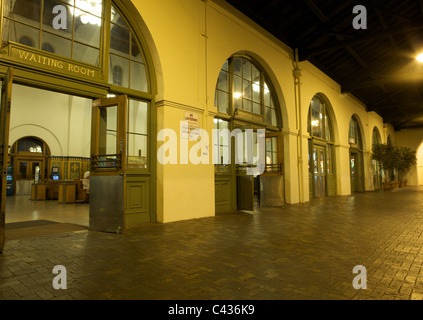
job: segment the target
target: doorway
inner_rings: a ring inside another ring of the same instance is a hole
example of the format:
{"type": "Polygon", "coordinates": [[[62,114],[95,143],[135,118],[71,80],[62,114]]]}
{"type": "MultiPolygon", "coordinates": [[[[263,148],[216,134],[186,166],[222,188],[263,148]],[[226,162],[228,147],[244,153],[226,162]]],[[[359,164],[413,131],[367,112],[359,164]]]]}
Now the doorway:
{"type": "Polygon", "coordinates": [[[71,223],[82,226],[88,227],[89,221],[89,190],[83,187],[84,176],[90,169],[91,117],[92,99],[83,97],[50,91],[13,83],[12,88],[9,139],[11,146],[9,150],[11,184],[12,192],[8,193],[6,201],[6,223],[19,223],[31,221],[52,221],[58,223],[71,223]],[[60,191],[61,185],[71,194],[62,199],[60,191]]]}
{"type": "Polygon", "coordinates": [[[316,197],[321,197],[326,196],[326,181],[325,158],[325,148],[322,146],[318,146],[314,145],[312,155],[313,159],[313,163],[314,195],[316,197]]]}
{"type": "Polygon", "coordinates": [[[48,169],[50,165],[50,150],[47,144],[39,138],[31,136],[27,136],[20,139],[13,144],[9,151],[10,161],[9,170],[11,174],[11,182],[12,192],[8,193],[8,195],[30,195],[31,191],[31,184],[43,181],[48,175],[48,169]]]}
{"type": "Polygon", "coordinates": [[[231,133],[228,129],[232,123],[216,118],[214,128],[218,133],[214,146],[216,213],[222,213],[238,211],[254,212],[255,208],[262,206],[283,206],[285,202],[283,179],[283,139],[281,131],[267,131],[251,124],[241,123],[235,123],[235,128],[231,133]]]}
{"type": "Polygon", "coordinates": [[[363,157],[361,152],[356,150],[351,150],[350,153],[350,166],[351,188],[351,193],[359,192],[363,192],[364,188],[363,157]]]}
{"type": "Polygon", "coordinates": [[[351,153],[350,158],[350,164],[351,182],[351,191],[352,193],[357,192],[358,188],[357,187],[357,153],[351,153]]]}

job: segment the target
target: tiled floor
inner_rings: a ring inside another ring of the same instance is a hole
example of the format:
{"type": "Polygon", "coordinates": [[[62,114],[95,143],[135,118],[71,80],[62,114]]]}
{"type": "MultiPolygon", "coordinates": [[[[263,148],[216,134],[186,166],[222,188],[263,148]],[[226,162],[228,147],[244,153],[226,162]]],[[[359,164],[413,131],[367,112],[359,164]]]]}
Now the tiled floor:
{"type": "Polygon", "coordinates": [[[88,226],[89,222],[89,203],[74,203],[62,204],[55,200],[36,201],[30,200],[30,196],[8,196],[6,199],[6,223],[37,220],[46,220],[60,222],[71,223],[84,226],[88,226]]]}
{"type": "Polygon", "coordinates": [[[256,300],[331,299],[335,300],[362,299],[419,299],[423,299],[423,188],[407,188],[391,192],[372,192],[339,197],[316,199],[306,204],[288,205],[284,208],[261,208],[253,214],[241,213],[163,224],[148,224],[125,234],[110,234],[84,231],[28,238],[6,242],[5,252],[0,256],[0,299],[146,299],[161,300],[174,299],[191,300],[195,299],[256,300]],[[67,289],[55,290],[52,283],[55,276],[52,271],[56,265],[66,266],[67,275],[67,289]],[[354,274],[353,267],[363,265],[367,272],[367,288],[358,290],[353,287],[354,274]]]}

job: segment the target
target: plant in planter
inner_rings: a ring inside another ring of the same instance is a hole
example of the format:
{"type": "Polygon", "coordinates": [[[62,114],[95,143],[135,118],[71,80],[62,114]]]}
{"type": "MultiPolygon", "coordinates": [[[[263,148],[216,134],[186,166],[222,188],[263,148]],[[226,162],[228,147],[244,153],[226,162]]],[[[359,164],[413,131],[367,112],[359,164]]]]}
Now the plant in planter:
{"type": "Polygon", "coordinates": [[[377,161],[378,161],[381,166],[382,170],[384,171],[385,175],[384,189],[387,190],[391,189],[393,185],[394,176],[393,174],[394,170],[398,168],[398,163],[400,162],[401,154],[398,147],[391,144],[375,144],[372,149],[372,158],[377,161]]]}
{"type": "Polygon", "coordinates": [[[417,161],[416,152],[410,148],[406,147],[399,147],[400,158],[396,166],[401,184],[402,187],[406,185],[405,175],[406,175],[413,165],[415,165],[417,161]]]}

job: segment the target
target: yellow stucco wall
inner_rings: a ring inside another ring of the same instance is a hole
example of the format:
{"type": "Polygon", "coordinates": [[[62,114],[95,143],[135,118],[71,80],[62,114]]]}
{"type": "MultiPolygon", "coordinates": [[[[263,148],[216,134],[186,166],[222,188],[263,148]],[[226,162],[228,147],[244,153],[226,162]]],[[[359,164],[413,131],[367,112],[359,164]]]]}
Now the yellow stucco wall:
{"type": "MultiPolygon", "coordinates": [[[[226,59],[237,53],[247,54],[260,63],[271,79],[281,106],[285,148],[284,152],[285,166],[285,195],[287,203],[296,203],[309,200],[308,190],[307,145],[307,118],[310,101],[316,93],[324,95],[331,108],[331,114],[334,127],[337,181],[337,195],[351,194],[350,177],[348,131],[350,118],[354,115],[358,118],[363,141],[364,162],[370,164],[372,129],[377,126],[381,134],[382,142],[386,142],[387,134],[395,135],[391,127],[384,124],[382,118],[375,113],[366,111],[366,106],[353,97],[341,93],[341,86],[307,61],[298,64],[302,71],[300,104],[297,104],[294,77],[294,54],[292,50],[251,21],[222,1],[172,0],[132,0],[144,21],[154,45],[158,75],[159,91],[156,98],[159,103],[158,130],[170,128],[178,132],[185,110],[192,110],[201,115],[201,128],[211,134],[213,116],[217,112],[213,102],[216,82],[221,68],[226,59]],[[302,156],[299,160],[297,141],[301,142],[302,156]],[[302,171],[302,181],[299,181],[299,164],[302,171]],[[300,107],[301,121],[297,122],[300,107]],[[297,134],[303,134],[299,141],[297,134]]],[[[214,176],[213,165],[158,165],[158,218],[163,222],[214,215],[214,176]]],[[[365,188],[370,191],[373,187],[370,165],[365,165],[365,188]]]]}

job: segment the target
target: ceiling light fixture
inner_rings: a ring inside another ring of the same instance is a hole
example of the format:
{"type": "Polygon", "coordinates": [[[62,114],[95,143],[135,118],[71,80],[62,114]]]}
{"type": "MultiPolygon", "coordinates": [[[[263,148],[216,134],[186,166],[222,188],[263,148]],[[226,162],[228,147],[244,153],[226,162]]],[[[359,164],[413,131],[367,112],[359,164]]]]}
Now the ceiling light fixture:
{"type": "Polygon", "coordinates": [[[423,63],[423,53],[420,54],[416,57],[417,61],[420,61],[418,62],[423,63]]]}

